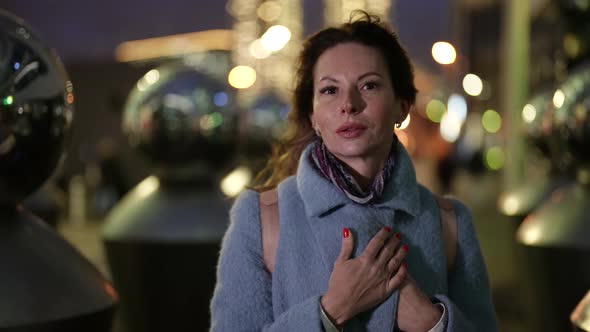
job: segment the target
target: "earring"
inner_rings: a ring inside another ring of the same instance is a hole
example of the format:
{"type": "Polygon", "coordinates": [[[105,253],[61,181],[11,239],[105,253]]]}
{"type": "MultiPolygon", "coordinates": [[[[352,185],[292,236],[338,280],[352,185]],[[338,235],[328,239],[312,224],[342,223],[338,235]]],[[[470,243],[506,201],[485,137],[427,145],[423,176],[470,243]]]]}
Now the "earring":
{"type": "Polygon", "coordinates": [[[318,128],[314,128],[316,135],[321,138],[321,133],[319,129],[318,128]]]}
{"type": "Polygon", "coordinates": [[[396,121],[394,125],[395,127],[395,128],[399,129],[401,127],[401,123],[396,121]]]}

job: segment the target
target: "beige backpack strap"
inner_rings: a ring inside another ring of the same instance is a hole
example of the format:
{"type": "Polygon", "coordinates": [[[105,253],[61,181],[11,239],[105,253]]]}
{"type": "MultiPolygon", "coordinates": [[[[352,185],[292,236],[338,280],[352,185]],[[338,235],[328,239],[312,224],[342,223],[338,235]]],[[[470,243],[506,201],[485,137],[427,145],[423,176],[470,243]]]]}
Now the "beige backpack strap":
{"type": "Polygon", "coordinates": [[[447,271],[452,271],[454,268],[456,258],[457,244],[457,220],[454,206],[451,200],[438,195],[435,195],[439,208],[444,250],[447,261],[447,271]]]}
{"type": "Polygon", "coordinates": [[[279,215],[278,206],[278,197],[277,190],[275,189],[259,193],[260,220],[261,224],[262,246],[262,251],[265,267],[271,274],[274,270],[275,256],[277,246],[279,231],[279,224],[278,219],[279,215]]]}

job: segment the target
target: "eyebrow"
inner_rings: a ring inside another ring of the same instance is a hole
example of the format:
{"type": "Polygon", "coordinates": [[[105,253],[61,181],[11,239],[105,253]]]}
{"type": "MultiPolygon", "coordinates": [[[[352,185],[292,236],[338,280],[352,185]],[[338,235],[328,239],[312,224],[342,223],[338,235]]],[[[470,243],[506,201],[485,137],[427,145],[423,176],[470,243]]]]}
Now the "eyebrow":
{"type": "MultiPolygon", "coordinates": [[[[383,78],[383,77],[380,73],[372,71],[363,74],[359,76],[357,80],[361,80],[366,77],[369,76],[375,75],[376,76],[383,78]]],[[[326,81],[338,82],[338,80],[329,76],[324,76],[319,79],[319,82],[326,81]]]]}

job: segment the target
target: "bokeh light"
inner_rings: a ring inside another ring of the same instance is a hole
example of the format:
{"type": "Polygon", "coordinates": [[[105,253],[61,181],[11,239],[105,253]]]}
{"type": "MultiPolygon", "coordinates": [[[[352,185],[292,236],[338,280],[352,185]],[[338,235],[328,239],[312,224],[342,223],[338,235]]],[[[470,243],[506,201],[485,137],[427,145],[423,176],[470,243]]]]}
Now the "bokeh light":
{"type": "Polygon", "coordinates": [[[261,40],[257,39],[253,41],[252,42],[249,47],[249,51],[252,56],[258,59],[263,59],[269,57],[272,53],[272,52],[263,46],[261,40]]]}
{"type": "Polygon", "coordinates": [[[537,114],[537,110],[536,109],[533,105],[529,104],[525,105],[522,111],[522,117],[525,123],[532,123],[535,119],[537,114]]]}
{"type": "Polygon", "coordinates": [[[219,107],[223,107],[224,106],[228,103],[229,99],[228,95],[224,92],[219,92],[214,95],[213,100],[214,104],[219,107]]]}
{"type": "Polygon", "coordinates": [[[451,143],[455,142],[458,138],[460,136],[462,124],[455,114],[450,113],[446,112],[443,116],[441,120],[440,127],[440,134],[443,139],[448,142],[451,143]]]}
{"type": "Polygon", "coordinates": [[[224,178],[222,180],[220,184],[221,189],[224,194],[230,197],[237,196],[251,181],[252,177],[252,173],[250,169],[242,166],[237,168],[230,173],[224,178]]]}
{"type": "Polygon", "coordinates": [[[452,94],[449,98],[447,104],[447,111],[457,117],[461,123],[465,122],[467,114],[467,104],[465,99],[463,96],[456,94],[452,94]]]}
{"type": "Polygon", "coordinates": [[[282,8],[280,4],[276,1],[269,0],[264,2],[258,7],[257,12],[258,17],[263,20],[267,22],[271,22],[277,20],[281,16],[282,8]]]}
{"type": "Polygon", "coordinates": [[[440,123],[443,115],[446,111],[446,107],[444,103],[442,101],[435,99],[434,99],[429,102],[428,103],[426,107],[426,114],[429,119],[433,122],[438,123],[440,123]]]}
{"type": "Polygon", "coordinates": [[[483,87],[483,83],[481,79],[477,75],[473,74],[467,74],[464,78],[462,82],[463,87],[466,93],[472,96],[478,96],[482,93],[483,87]]]}
{"type": "Polygon", "coordinates": [[[6,106],[8,105],[12,105],[14,100],[14,99],[12,95],[9,95],[2,99],[2,104],[6,106]]]}
{"type": "Polygon", "coordinates": [[[556,90],[553,96],[553,103],[556,108],[558,108],[562,107],[565,101],[565,96],[564,92],[560,89],[559,89],[557,90],[556,90]]]}
{"type": "Polygon", "coordinates": [[[251,87],[255,83],[256,79],[256,71],[252,68],[248,66],[236,66],[229,72],[228,77],[228,81],[231,86],[238,89],[243,89],[251,87]]]}
{"type": "Polygon", "coordinates": [[[261,43],[263,47],[272,52],[276,52],[282,49],[288,43],[291,38],[291,34],[290,30],[286,27],[281,25],[276,25],[269,28],[260,38],[261,43]]]}
{"type": "Polygon", "coordinates": [[[441,64],[451,64],[455,62],[456,58],[456,51],[454,47],[449,43],[440,41],[433,44],[432,51],[432,55],[435,61],[441,64]]]}
{"type": "Polygon", "coordinates": [[[489,109],[485,111],[482,117],[482,125],[487,132],[492,133],[496,133],[501,129],[502,121],[500,114],[494,110],[489,109]]]}
{"type": "Polygon", "coordinates": [[[484,157],[484,162],[487,168],[491,169],[492,170],[497,170],[501,169],[504,165],[504,163],[505,159],[503,150],[498,146],[495,146],[490,148],[485,152],[484,157]]]}

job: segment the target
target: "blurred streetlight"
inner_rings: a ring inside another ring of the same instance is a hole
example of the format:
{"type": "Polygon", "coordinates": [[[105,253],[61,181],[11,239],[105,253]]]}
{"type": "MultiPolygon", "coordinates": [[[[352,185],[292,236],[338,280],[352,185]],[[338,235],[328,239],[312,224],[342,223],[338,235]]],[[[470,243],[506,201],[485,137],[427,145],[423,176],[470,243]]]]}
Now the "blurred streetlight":
{"type": "Polygon", "coordinates": [[[483,83],[481,79],[477,75],[473,74],[467,74],[464,78],[462,84],[463,82],[463,87],[466,93],[472,96],[478,96],[482,93],[483,87],[483,83]]]}
{"type": "Polygon", "coordinates": [[[238,89],[243,89],[251,87],[255,83],[256,79],[256,71],[252,68],[248,66],[236,66],[229,72],[228,77],[228,81],[231,86],[238,89]]]}
{"type": "Polygon", "coordinates": [[[441,64],[445,65],[454,63],[456,59],[456,51],[453,45],[447,42],[440,41],[433,44],[432,51],[432,55],[435,61],[441,64]]]}

